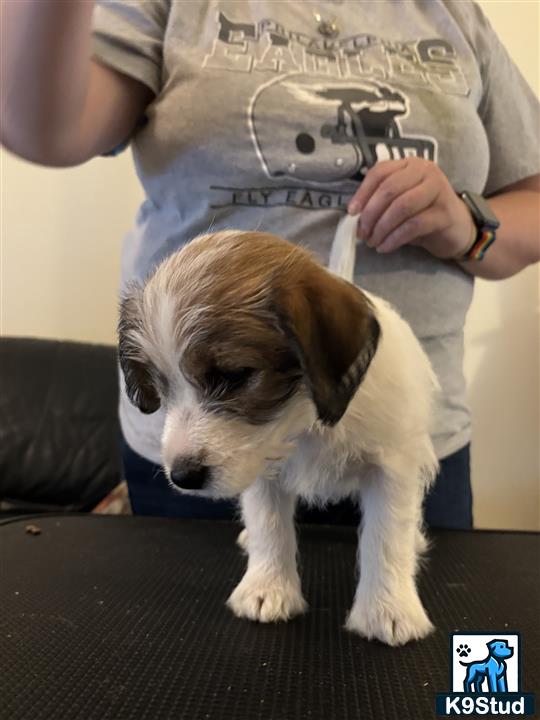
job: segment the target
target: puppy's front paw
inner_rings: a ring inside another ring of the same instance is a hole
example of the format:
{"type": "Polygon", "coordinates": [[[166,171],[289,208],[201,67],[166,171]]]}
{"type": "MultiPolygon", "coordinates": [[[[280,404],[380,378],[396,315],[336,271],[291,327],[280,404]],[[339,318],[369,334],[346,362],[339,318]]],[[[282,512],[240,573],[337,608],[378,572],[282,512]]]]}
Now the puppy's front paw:
{"type": "Polygon", "coordinates": [[[375,639],[392,646],[402,645],[412,640],[418,640],[428,635],[434,628],[427,615],[416,592],[412,592],[400,599],[386,598],[382,599],[375,596],[356,599],[345,624],[347,629],[360,634],[368,639],[375,639]]]}
{"type": "Polygon", "coordinates": [[[298,577],[291,579],[283,575],[270,576],[254,571],[248,571],[228,599],[227,604],[237,617],[242,617],[261,622],[270,622],[289,619],[295,615],[302,613],[307,609],[307,604],[302,595],[298,577]]]}

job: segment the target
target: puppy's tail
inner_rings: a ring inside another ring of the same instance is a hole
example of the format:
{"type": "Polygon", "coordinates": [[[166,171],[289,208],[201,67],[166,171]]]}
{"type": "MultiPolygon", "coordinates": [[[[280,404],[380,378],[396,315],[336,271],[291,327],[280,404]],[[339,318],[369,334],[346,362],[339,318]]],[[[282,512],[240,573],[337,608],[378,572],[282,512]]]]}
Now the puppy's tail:
{"type": "Polygon", "coordinates": [[[353,283],[356,253],[356,245],[358,241],[356,233],[359,215],[351,215],[347,213],[340,221],[337,227],[331,250],[329,264],[329,270],[349,282],[353,283]]]}

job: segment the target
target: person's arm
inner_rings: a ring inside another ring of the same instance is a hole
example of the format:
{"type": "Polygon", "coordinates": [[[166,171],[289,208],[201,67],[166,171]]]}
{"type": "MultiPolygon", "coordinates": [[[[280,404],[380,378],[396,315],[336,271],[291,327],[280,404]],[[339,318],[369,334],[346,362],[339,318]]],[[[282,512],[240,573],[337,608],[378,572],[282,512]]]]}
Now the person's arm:
{"type": "Polygon", "coordinates": [[[383,161],[371,168],[349,204],[349,213],[362,213],[358,227],[358,236],[379,253],[392,252],[406,244],[419,245],[438,258],[457,261],[466,272],[485,278],[500,279],[507,278],[540,259],[540,224],[539,220],[540,176],[536,175],[509,186],[489,199],[489,203],[501,223],[495,243],[488,250],[483,260],[465,262],[458,260],[472,244],[474,237],[474,224],[469,210],[453,189],[445,175],[435,163],[418,158],[410,158],[402,160],[383,161]]]}
{"type": "Polygon", "coordinates": [[[70,166],[82,163],[113,148],[128,137],[153,94],[146,85],[117,71],[91,60],[91,23],[94,4],[91,0],[84,2],[66,2],[62,0],[19,0],[1,4],[2,49],[0,84],[1,95],[0,141],[7,149],[27,160],[49,166],[70,166]]]}
{"type": "Polygon", "coordinates": [[[507,187],[487,200],[490,206],[501,223],[496,235],[496,240],[481,261],[458,262],[462,268],[470,274],[487,279],[502,279],[512,276],[529,265],[540,261],[540,175],[535,175],[507,187]]]}

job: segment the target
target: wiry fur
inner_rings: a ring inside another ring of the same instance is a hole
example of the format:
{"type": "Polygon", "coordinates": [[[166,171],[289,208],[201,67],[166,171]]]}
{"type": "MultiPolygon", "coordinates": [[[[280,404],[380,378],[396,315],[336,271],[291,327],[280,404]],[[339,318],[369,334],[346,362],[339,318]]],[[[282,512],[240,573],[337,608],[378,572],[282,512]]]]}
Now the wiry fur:
{"type": "Polygon", "coordinates": [[[227,602],[236,615],[262,621],[284,620],[306,609],[296,565],[294,506],[297,495],[319,504],[349,496],[359,500],[364,511],[359,543],[360,580],[346,628],[395,646],[425,636],[432,627],[418,597],[415,581],[418,557],[426,545],[422,533],[421,507],[424,494],[438,467],[429,435],[433,396],[437,386],[430,364],[408,325],[387,303],[337,278],[317,264],[306,251],[268,234],[229,232],[200,237],[162,263],[142,289],[132,289],[123,300],[120,327],[120,355],[130,398],[146,412],[165,404],[166,418],[162,441],[163,463],[169,478],[178,458],[197,457],[209,470],[209,481],[197,495],[214,498],[240,495],[245,529],[238,540],[249,554],[247,572],[227,602]],[[228,384],[227,373],[236,371],[246,369],[240,387],[228,384]]]}

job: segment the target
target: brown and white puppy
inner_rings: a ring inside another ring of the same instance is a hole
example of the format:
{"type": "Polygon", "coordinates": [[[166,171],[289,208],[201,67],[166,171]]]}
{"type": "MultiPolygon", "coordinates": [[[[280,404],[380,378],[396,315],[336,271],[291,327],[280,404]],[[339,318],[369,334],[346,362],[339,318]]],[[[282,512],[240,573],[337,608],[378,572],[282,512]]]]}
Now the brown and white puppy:
{"type": "Polygon", "coordinates": [[[229,231],[200,236],[163,262],[142,288],[131,288],[123,299],[119,329],[120,359],[130,400],[147,414],[164,405],[166,416],[162,442],[163,466],[175,490],[215,499],[240,495],[245,531],[239,537],[249,556],[247,571],[227,602],[237,616],[263,621],[286,619],[306,609],[296,564],[294,509],[297,496],[319,504],[349,496],[359,500],[363,511],[358,557],[362,559],[360,580],[346,627],[395,646],[424,636],[433,628],[418,597],[415,581],[417,558],[426,545],[421,531],[421,505],[425,490],[436,471],[437,463],[429,436],[432,402],[436,382],[430,364],[407,323],[385,302],[326,270],[305,250],[267,233],[229,231]]]}

